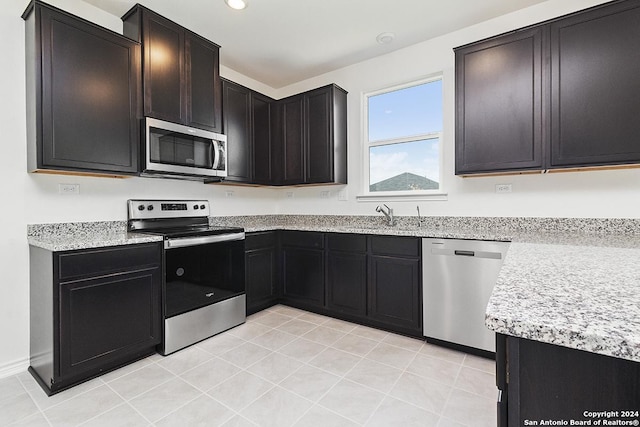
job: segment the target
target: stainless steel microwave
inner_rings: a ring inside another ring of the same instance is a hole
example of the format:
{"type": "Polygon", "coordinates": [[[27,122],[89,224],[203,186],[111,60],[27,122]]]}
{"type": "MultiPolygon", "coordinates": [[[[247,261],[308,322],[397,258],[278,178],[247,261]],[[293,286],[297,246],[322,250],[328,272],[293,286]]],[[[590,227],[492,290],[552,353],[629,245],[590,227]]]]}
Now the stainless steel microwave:
{"type": "Polygon", "coordinates": [[[174,178],[195,179],[222,178],[227,176],[227,140],[225,135],[151,118],[145,118],[145,161],[142,176],[158,176],[174,178]]]}

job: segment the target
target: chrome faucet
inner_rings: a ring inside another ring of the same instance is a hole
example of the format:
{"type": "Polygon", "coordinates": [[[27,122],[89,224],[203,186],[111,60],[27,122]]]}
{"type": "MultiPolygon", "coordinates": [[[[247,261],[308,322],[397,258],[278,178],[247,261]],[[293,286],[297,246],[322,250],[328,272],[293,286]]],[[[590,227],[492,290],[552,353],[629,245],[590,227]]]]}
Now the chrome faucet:
{"type": "Polygon", "coordinates": [[[394,219],[393,213],[393,209],[392,209],[385,204],[381,206],[380,205],[376,207],[376,212],[382,213],[387,219],[388,221],[388,226],[393,226],[397,223],[394,219]],[[386,210],[386,212],[384,208],[388,209],[386,210]]]}

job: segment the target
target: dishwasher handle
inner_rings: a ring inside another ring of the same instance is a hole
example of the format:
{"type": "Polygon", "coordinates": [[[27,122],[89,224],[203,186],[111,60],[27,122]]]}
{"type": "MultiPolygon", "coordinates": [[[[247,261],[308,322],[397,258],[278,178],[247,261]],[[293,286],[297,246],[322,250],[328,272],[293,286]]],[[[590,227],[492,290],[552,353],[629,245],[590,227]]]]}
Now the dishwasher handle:
{"type": "Polygon", "coordinates": [[[468,257],[488,259],[494,259],[501,260],[503,257],[503,253],[501,252],[470,250],[460,250],[437,248],[431,248],[431,255],[448,256],[463,256],[468,257]]]}
{"type": "Polygon", "coordinates": [[[471,257],[475,256],[475,252],[474,251],[464,250],[454,250],[454,255],[461,256],[469,256],[471,257]]]}

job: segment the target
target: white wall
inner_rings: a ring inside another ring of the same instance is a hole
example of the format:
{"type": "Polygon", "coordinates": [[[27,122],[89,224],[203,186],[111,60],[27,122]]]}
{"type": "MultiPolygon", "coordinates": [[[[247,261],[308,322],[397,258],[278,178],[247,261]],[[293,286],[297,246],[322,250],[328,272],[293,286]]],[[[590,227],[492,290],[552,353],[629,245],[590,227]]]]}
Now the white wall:
{"type": "MultiPolygon", "coordinates": [[[[4,0],[0,9],[0,38],[3,42],[3,64],[0,70],[0,133],[2,152],[0,159],[2,218],[0,247],[0,377],[12,372],[13,368],[25,369],[29,351],[28,248],[26,240],[26,225],[32,223],[64,222],[105,220],[126,220],[126,200],[130,198],[201,198],[210,200],[213,215],[275,214],[277,207],[273,200],[278,190],[220,185],[204,185],[197,182],[143,178],[118,179],[37,174],[27,174],[26,169],[26,131],[24,22],[20,17],[28,3],[28,0],[4,0]],[[58,183],[80,183],[80,196],[63,196],[58,194],[58,183]],[[229,198],[224,195],[229,190],[233,191],[233,197],[229,198]]],[[[79,0],[46,0],[51,4],[118,32],[122,31],[121,20],[79,0]]],[[[253,87],[269,95],[273,95],[273,90],[223,67],[222,72],[237,81],[253,87]]]]}
{"type": "Polygon", "coordinates": [[[418,79],[429,74],[443,72],[444,108],[443,142],[445,159],[443,185],[448,194],[448,201],[399,202],[392,201],[388,204],[400,215],[415,215],[418,204],[423,215],[579,217],[640,217],[640,211],[631,201],[640,197],[640,169],[489,177],[462,178],[454,176],[454,57],[452,48],[598,4],[602,0],[550,0],[541,4],[379,57],[278,90],[278,98],[333,82],[348,90],[348,196],[348,202],[337,202],[337,188],[331,188],[333,204],[320,199],[320,192],[328,188],[295,189],[295,199],[280,198],[279,210],[288,213],[342,213],[375,215],[374,208],[380,202],[356,202],[355,196],[362,193],[364,186],[362,174],[362,94],[371,91],[418,79]],[[512,194],[495,194],[495,184],[512,183],[512,194]]]}
{"type": "MultiPolygon", "coordinates": [[[[453,47],[596,4],[600,0],[554,0],[387,55],[281,89],[275,90],[221,66],[221,71],[224,76],[271,96],[280,97],[333,82],[348,90],[349,184],[346,188],[350,199],[345,202],[336,201],[337,190],[345,186],[328,186],[286,189],[255,188],[207,185],[191,182],[142,178],[116,179],[59,176],[26,173],[24,50],[24,24],[20,16],[27,4],[27,0],[4,0],[0,13],[0,38],[3,42],[3,66],[0,70],[0,126],[3,150],[0,159],[2,214],[0,249],[0,341],[0,376],[26,367],[29,352],[28,251],[26,240],[26,224],[33,223],[126,219],[125,202],[128,198],[205,198],[211,201],[214,215],[268,214],[273,213],[374,214],[375,203],[360,203],[355,201],[363,186],[361,174],[361,95],[365,92],[408,81],[436,72],[444,72],[445,110],[444,134],[445,168],[444,185],[449,194],[448,201],[419,202],[423,215],[504,216],[640,217],[640,211],[634,210],[631,202],[640,196],[640,170],[629,170],[464,179],[453,176],[453,47]],[[81,195],[63,196],[57,193],[59,183],[79,183],[81,195]],[[513,183],[513,194],[496,195],[493,188],[496,183],[513,183]],[[331,200],[319,199],[320,191],[331,190],[331,200]],[[224,197],[227,190],[233,190],[233,198],[224,197]],[[288,191],[294,192],[294,199],[285,198],[288,191]]],[[[122,30],[120,20],[79,0],[49,0],[50,3],[116,31],[122,30]]],[[[391,202],[398,215],[414,215],[416,202],[391,202]]]]}

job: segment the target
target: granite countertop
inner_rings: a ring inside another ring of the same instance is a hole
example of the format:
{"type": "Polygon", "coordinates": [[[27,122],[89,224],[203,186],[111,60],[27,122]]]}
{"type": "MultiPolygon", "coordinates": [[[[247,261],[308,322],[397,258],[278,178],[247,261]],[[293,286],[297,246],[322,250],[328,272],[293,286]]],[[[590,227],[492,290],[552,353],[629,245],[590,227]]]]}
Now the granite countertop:
{"type": "MultiPolygon", "coordinates": [[[[424,218],[420,228],[413,217],[400,218],[396,227],[386,226],[380,217],[330,216],[291,216],[266,215],[260,216],[210,218],[211,225],[244,226],[246,233],[282,229],[291,230],[445,238],[511,241],[510,247],[486,311],[485,323],[489,329],[505,334],[640,362],[640,220],[630,219],[480,218],[446,217],[424,218]]],[[[126,232],[126,221],[87,223],[30,225],[28,229],[28,244],[55,251],[160,241],[160,237],[126,232]]]]}
{"type": "Polygon", "coordinates": [[[90,223],[72,223],[28,225],[27,240],[30,245],[52,251],[63,251],[144,243],[162,241],[163,237],[134,233],[127,233],[125,222],[94,222],[90,223]]]}
{"type": "Polygon", "coordinates": [[[640,362],[640,240],[640,236],[600,236],[600,244],[596,236],[589,236],[590,244],[583,244],[585,239],[578,236],[578,244],[560,243],[523,242],[521,238],[516,238],[511,244],[487,308],[485,322],[487,327],[499,333],[640,362]]]}

